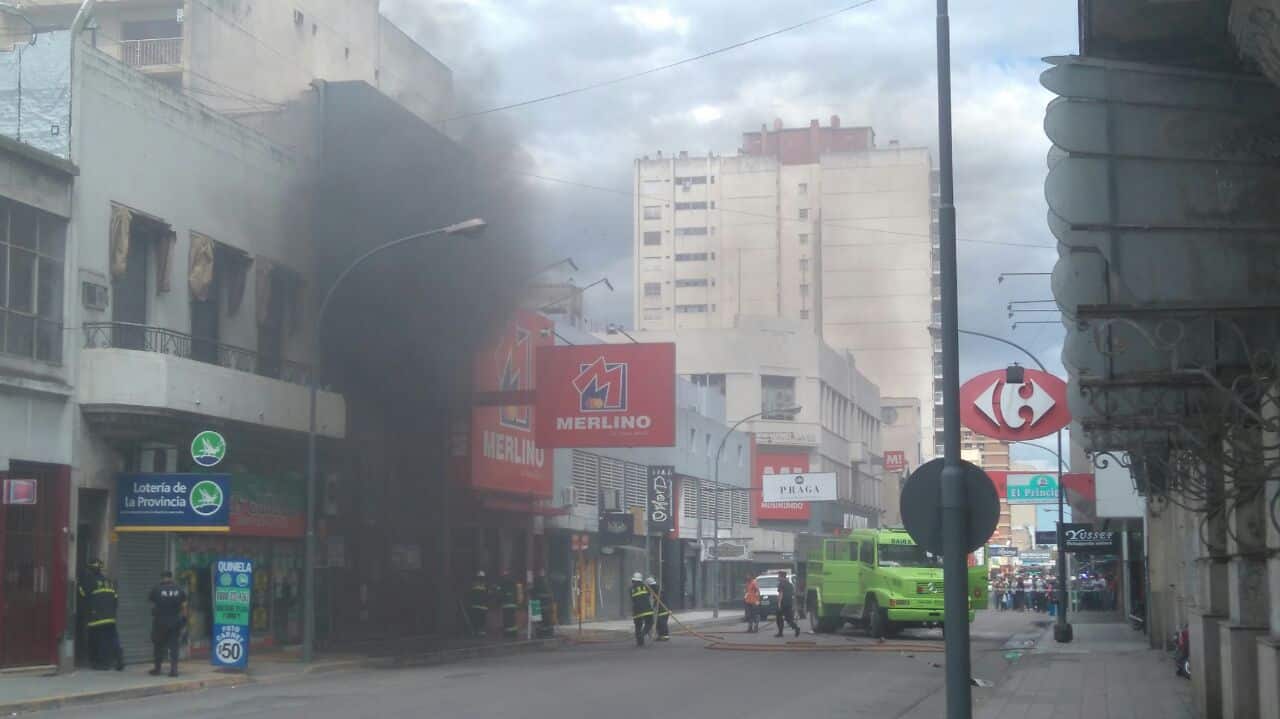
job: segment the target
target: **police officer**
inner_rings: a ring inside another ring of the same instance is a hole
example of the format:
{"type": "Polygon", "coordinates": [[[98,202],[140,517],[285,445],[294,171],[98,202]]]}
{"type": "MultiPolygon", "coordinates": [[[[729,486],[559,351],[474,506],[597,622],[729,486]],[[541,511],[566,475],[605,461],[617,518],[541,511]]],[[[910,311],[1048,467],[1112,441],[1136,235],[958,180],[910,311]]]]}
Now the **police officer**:
{"type": "Polygon", "coordinates": [[[487,583],[485,572],[481,569],[476,575],[467,593],[468,601],[467,611],[473,635],[482,638],[486,636],[486,628],[491,595],[491,590],[487,583]]]}
{"type": "Polygon", "coordinates": [[[671,612],[666,603],[666,597],[656,579],[651,576],[646,579],[646,583],[652,592],[651,597],[655,605],[656,627],[656,634],[655,641],[669,641],[669,621],[671,612]]]}
{"type": "Polygon", "coordinates": [[[161,573],[161,582],[150,591],[149,600],[152,604],[152,614],[153,618],[152,637],[154,656],[154,667],[149,673],[154,676],[161,674],[161,667],[165,653],[168,652],[170,668],[169,677],[177,677],[179,642],[182,629],[186,621],[186,609],[187,593],[174,582],[172,573],[166,570],[161,573]]]}
{"type": "Polygon", "coordinates": [[[778,575],[778,586],[779,608],[777,615],[777,632],[774,637],[783,637],[784,620],[794,631],[797,638],[800,633],[800,627],[795,623],[794,612],[795,588],[789,580],[785,571],[779,570],[778,575]]]}
{"type": "Polygon", "coordinates": [[[511,639],[518,638],[519,633],[517,624],[518,592],[516,583],[511,576],[510,571],[506,570],[502,574],[499,591],[501,610],[503,637],[511,639]]]}
{"type": "Polygon", "coordinates": [[[644,645],[644,639],[653,625],[653,611],[649,589],[645,586],[641,573],[637,572],[632,575],[631,590],[631,596],[636,643],[638,647],[644,645]]]}
{"type": "Polygon", "coordinates": [[[113,666],[118,671],[123,670],[124,664],[117,628],[118,593],[115,585],[103,572],[103,562],[97,558],[88,563],[89,574],[78,587],[79,598],[83,603],[86,619],[88,647],[91,664],[94,669],[107,669],[113,666]]]}

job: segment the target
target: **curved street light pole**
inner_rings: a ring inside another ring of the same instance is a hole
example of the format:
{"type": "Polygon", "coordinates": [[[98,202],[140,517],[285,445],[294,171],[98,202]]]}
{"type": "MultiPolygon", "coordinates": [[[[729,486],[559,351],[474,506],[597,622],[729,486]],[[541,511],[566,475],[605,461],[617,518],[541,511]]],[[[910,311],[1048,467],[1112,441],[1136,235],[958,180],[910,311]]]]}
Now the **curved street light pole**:
{"type": "MultiPolygon", "coordinates": [[[[1057,586],[1056,597],[1058,608],[1054,629],[1055,642],[1064,643],[1072,641],[1073,631],[1067,619],[1067,576],[1066,555],[1063,549],[1062,532],[1064,521],[1065,488],[1064,463],[1062,452],[1062,429],[1056,432],[1057,450],[1055,454],[1058,461],[1058,508],[1057,547],[1058,551],[1057,566],[1057,586]]],[[[1024,347],[1006,339],[993,335],[969,330],[959,329],[960,334],[980,337],[1007,345],[1021,352],[1031,359],[1040,370],[1047,373],[1047,369],[1037,356],[1024,347]]],[[[1048,451],[1052,451],[1045,447],[1040,447],[1048,451]]]]}
{"type": "Polygon", "coordinates": [[[316,458],[317,406],[319,376],[321,367],[321,335],[327,310],[337,290],[354,270],[373,257],[387,250],[415,241],[441,235],[460,235],[478,232],[486,226],[484,219],[474,218],[455,224],[398,238],[365,252],[345,267],[330,285],[322,300],[314,324],[312,342],[312,366],[308,379],[309,401],[309,422],[307,452],[305,547],[303,600],[304,604],[302,657],[304,662],[311,662],[314,657],[315,623],[315,568],[317,552],[315,531],[317,496],[316,458]]]}
{"type": "MultiPolygon", "coordinates": [[[[720,576],[719,529],[719,500],[718,502],[720,458],[727,439],[745,422],[761,417],[767,413],[789,414],[794,418],[802,409],[801,405],[781,410],[763,410],[736,421],[723,436],[717,448],[715,456],[713,498],[715,502],[714,517],[713,543],[715,554],[713,565],[713,587],[715,599],[713,607],[713,618],[719,618],[720,600],[719,584],[720,576]]],[[[699,516],[701,516],[700,496],[699,499],[699,516]]]]}

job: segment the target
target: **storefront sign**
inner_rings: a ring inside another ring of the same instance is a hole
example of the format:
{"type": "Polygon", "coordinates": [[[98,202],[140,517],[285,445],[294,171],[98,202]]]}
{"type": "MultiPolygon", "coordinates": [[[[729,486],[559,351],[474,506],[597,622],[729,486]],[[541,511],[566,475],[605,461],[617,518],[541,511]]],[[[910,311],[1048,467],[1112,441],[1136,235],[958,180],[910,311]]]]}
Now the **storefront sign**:
{"type": "Polygon", "coordinates": [[[1023,441],[1050,435],[1065,427],[1071,420],[1067,399],[1067,385],[1062,379],[1042,371],[1024,368],[1022,383],[1009,383],[1006,379],[1006,370],[1000,369],[981,374],[964,383],[960,389],[959,403],[961,423],[967,428],[980,435],[1002,440],[1023,441]]]}
{"type": "Polygon", "coordinates": [[[669,465],[650,465],[648,469],[648,503],[647,526],[650,534],[664,534],[674,530],[675,524],[673,495],[674,487],[674,467],[669,465]]]}
{"type": "Polygon", "coordinates": [[[224,532],[229,530],[231,497],[231,476],[223,474],[128,474],[117,477],[117,500],[116,531],[176,531],[224,532]]]}
{"type": "Polygon", "coordinates": [[[808,472],[809,468],[809,461],[807,453],[764,452],[758,451],[755,457],[755,472],[753,478],[753,488],[759,490],[751,493],[754,498],[757,520],[807,520],[810,516],[810,507],[808,503],[795,501],[773,502],[765,502],[763,488],[764,478],[779,475],[791,475],[808,472]]]}
{"type": "Polygon", "coordinates": [[[1008,473],[1006,483],[1006,497],[1009,504],[1038,504],[1057,503],[1059,487],[1056,475],[1044,473],[1040,474],[1022,474],[1008,473]]]}
{"type": "Polygon", "coordinates": [[[537,413],[542,420],[536,426],[537,445],[544,448],[629,447],[651,446],[670,447],[675,445],[675,345],[670,343],[555,346],[539,347],[537,355],[537,413]]]}
{"type": "Polygon", "coordinates": [[[190,449],[192,458],[199,466],[209,468],[217,465],[224,459],[227,449],[226,442],[222,435],[215,431],[206,430],[199,433],[193,438],[190,449]]]}
{"type": "Polygon", "coordinates": [[[38,500],[38,481],[34,479],[5,479],[3,496],[5,505],[36,505],[38,500]]]}
{"type": "Polygon", "coordinates": [[[762,477],[762,500],[766,503],[801,502],[835,501],[838,497],[836,477],[834,473],[781,473],[762,477]]]}
{"type": "Polygon", "coordinates": [[[883,454],[883,466],[885,471],[892,472],[899,472],[906,469],[907,464],[905,451],[897,450],[886,450],[883,454]]]}
{"type": "Polygon", "coordinates": [[[702,548],[701,561],[705,562],[712,561],[731,562],[735,561],[742,562],[751,562],[753,558],[750,538],[722,538],[718,540],[712,539],[701,539],[702,548]]]}
{"type": "MultiPolygon", "coordinates": [[[[471,435],[467,443],[455,438],[451,443],[453,451],[470,451],[469,484],[475,489],[537,497],[551,498],[553,490],[553,453],[534,438],[542,412],[529,404],[505,406],[476,406],[471,411],[471,435]]],[[[536,313],[520,310],[491,344],[477,355],[473,367],[475,393],[512,392],[527,392],[535,389],[537,348],[554,344],[552,321],[536,313]]]]}
{"type": "Polygon", "coordinates": [[[1106,530],[1094,529],[1091,524],[1064,523],[1062,528],[1063,538],[1062,549],[1067,552],[1079,554],[1114,554],[1119,552],[1119,543],[1120,533],[1115,530],[1106,530]]]}
{"type": "Polygon", "coordinates": [[[1041,546],[1056,546],[1057,542],[1057,535],[1056,528],[1052,530],[1035,530],[1035,544],[1041,546]]]}
{"type": "Polygon", "coordinates": [[[634,532],[634,516],[628,512],[604,512],[599,521],[599,532],[602,546],[629,545],[634,532]]]}
{"type": "Polygon", "coordinates": [[[232,480],[232,499],[230,503],[230,532],[235,535],[270,537],[303,537],[305,530],[305,487],[300,478],[290,477],[277,479],[244,475],[235,475],[232,480]]]}
{"type": "Polygon", "coordinates": [[[252,615],[253,561],[246,559],[218,559],[213,568],[213,649],[210,662],[217,668],[243,668],[247,667],[250,644],[250,626],[252,615]]]}
{"type": "Polygon", "coordinates": [[[1021,563],[1024,565],[1046,565],[1054,563],[1050,552],[1022,552],[1020,556],[1021,563]]]}
{"type": "Polygon", "coordinates": [[[988,548],[991,557],[1015,557],[1019,556],[1019,551],[1017,547],[1001,546],[989,546],[988,548]]]}

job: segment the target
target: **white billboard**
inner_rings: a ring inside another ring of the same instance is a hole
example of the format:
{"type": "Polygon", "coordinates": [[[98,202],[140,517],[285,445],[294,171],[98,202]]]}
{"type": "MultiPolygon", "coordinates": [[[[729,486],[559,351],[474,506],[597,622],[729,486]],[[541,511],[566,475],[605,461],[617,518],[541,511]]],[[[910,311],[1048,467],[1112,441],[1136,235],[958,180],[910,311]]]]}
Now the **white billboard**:
{"type": "Polygon", "coordinates": [[[762,502],[767,503],[834,501],[838,498],[837,482],[835,473],[804,473],[800,474],[780,474],[764,475],[762,479],[762,502]]]}

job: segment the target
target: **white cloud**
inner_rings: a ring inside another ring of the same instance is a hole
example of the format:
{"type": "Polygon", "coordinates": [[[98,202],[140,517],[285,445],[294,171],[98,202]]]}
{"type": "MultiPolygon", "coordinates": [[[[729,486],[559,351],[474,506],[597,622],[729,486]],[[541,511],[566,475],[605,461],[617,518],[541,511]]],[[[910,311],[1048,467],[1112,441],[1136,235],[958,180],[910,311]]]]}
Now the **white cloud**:
{"type": "Polygon", "coordinates": [[[723,113],[718,107],[710,105],[702,105],[693,109],[690,113],[696,123],[701,125],[716,121],[721,118],[723,113]]]}
{"type": "Polygon", "coordinates": [[[633,5],[616,5],[611,8],[619,21],[626,25],[650,32],[673,32],[681,37],[688,34],[690,27],[690,19],[686,16],[673,15],[666,7],[648,7],[633,5]]]}

